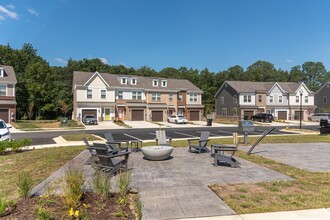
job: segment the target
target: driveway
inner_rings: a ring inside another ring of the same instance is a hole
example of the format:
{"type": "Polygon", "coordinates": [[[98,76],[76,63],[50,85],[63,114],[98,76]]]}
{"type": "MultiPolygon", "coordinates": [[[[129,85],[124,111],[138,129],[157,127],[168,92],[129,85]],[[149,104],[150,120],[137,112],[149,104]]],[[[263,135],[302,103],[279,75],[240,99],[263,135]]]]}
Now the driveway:
{"type": "Polygon", "coordinates": [[[124,121],[125,123],[126,124],[132,127],[133,128],[159,128],[159,125],[158,124],[146,121],[124,121]]]}

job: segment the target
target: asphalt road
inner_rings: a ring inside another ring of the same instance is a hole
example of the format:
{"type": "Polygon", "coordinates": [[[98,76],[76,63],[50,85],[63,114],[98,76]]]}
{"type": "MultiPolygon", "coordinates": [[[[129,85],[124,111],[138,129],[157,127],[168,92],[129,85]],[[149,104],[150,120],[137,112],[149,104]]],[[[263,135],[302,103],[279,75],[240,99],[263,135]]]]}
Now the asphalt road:
{"type": "MultiPolygon", "coordinates": [[[[102,138],[104,133],[111,132],[113,136],[116,141],[129,140],[153,140],[155,137],[155,130],[157,129],[151,128],[145,129],[123,129],[101,130],[77,130],[55,131],[41,131],[35,132],[13,133],[12,136],[13,139],[26,138],[32,138],[32,145],[36,145],[55,144],[53,138],[66,134],[74,134],[89,133],[101,136],[102,138]]],[[[165,128],[167,137],[172,139],[181,138],[191,138],[200,136],[201,131],[210,131],[210,137],[232,136],[234,132],[237,132],[237,127],[201,127],[197,128],[165,128]]],[[[248,134],[255,135],[260,135],[264,132],[273,126],[256,126],[254,131],[248,134]]],[[[287,132],[279,130],[285,128],[285,126],[281,126],[274,131],[269,135],[288,134],[287,132]]],[[[305,129],[319,129],[319,126],[304,126],[305,129]]]]}

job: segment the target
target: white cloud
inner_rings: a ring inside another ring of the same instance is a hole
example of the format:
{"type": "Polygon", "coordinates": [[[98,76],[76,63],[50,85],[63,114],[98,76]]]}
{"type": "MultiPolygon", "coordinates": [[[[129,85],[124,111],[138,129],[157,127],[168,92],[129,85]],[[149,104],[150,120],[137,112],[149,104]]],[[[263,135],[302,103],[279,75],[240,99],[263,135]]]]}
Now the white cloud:
{"type": "Polygon", "coordinates": [[[15,5],[11,4],[9,4],[8,3],[7,8],[11,9],[15,9],[16,8],[15,5]]]}
{"type": "Polygon", "coordinates": [[[294,61],[290,59],[286,59],[287,64],[288,63],[292,63],[294,61]]]}
{"type": "Polygon", "coordinates": [[[0,13],[4,14],[4,15],[9,17],[13,19],[18,19],[18,16],[15,12],[11,11],[4,7],[5,6],[0,5],[0,13]]]}
{"type": "Polygon", "coordinates": [[[108,62],[106,58],[99,58],[103,64],[108,64],[108,62]]]}
{"type": "Polygon", "coordinates": [[[38,16],[39,15],[37,11],[35,9],[31,8],[30,8],[26,10],[28,11],[28,12],[33,15],[38,16]]]}
{"type": "Polygon", "coordinates": [[[54,61],[55,61],[62,64],[67,64],[67,60],[65,60],[62,58],[55,58],[54,61]]]}

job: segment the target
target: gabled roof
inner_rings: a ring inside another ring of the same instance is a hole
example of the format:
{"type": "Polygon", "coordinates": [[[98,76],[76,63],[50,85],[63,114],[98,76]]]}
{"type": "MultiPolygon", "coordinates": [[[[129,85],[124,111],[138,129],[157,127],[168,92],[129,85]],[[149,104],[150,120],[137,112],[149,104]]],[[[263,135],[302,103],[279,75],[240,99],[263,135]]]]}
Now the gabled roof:
{"type": "MultiPolygon", "coordinates": [[[[102,77],[109,87],[122,88],[130,88],[143,89],[153,91],[167,91],[171,90],[176,91],[186,91],[191,92],[202,93],[202,91],[188,80],[180,79],[173,79],[158,77],[148,77],[132,75],[121,75],[105,73],[97,73],[102,77]],[[152,80],[155,79],[159,80],[159,84],[156,88],[152,84],[152,80]],[[127,78],[129,84],[121,84],[121,78],[123,77],[127,78]],[[161,87],[161,80],[167,80],[167,87],[161,87]],[[137,79],[137,84],[135,85],[130,84],[130,79],[137,79]]],[[[92,72],[74,71],[73,78],[73,85],[79,86],[84,85],[96,74],[92,72]]]]}
{"type": "Polygon", "coordinates": [[[8,83],[12,83],[16,84],[17,82],[15,73],[13,67],[11,66],[0,65],[0,68],[3,68],[4,70],[4,77],[0,77],[0,82],[8,83]]]}
{"type": "Polygon", "coordinates": [[[106,86],[110,86],[108,84],[98,72],[97,71],[88,79],[90,80],[86,81],[84,85],[86,85],[91,81],[93,81],[91,80],[98,76],[99,78],[100,76],[100,78],[106,86]]]}
{"type": "Polygon", "coordinates": [[[325,86],[330,85],[330,82],[327,82],[323,84],[315,93],[317,93],[321,91],[325,86]]]}

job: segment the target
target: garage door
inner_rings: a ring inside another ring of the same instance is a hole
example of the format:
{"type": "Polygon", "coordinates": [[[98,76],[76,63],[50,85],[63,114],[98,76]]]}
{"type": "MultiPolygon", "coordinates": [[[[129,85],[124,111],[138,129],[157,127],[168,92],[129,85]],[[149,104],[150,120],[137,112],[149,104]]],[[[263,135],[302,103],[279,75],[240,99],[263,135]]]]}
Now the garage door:
{"type": "Polygon", "coordinates": [[[0,119],[3,119],[7,124],[9,121],[9,110],[7,109],[0,109],[0,119]]]}
{"type": "Polygon", "coordinates": [[[251,118],[253,115],[254,114],[253,111],[244,111],[244,120],[251,120],[251,118]]]}
{"type": "Polygon", "coordinates": [[[132,121],[143,121],[144,119],[144,110],[132,110],[132,121]]]}
{"type": "Polygon", "coordinates": [[[152,121],[163,121],[163,111],[152,111],[152,121]]]}
{"type": "Polygon", "coordinates": [[[85,115],[89,114],[90,115],[94,115],[96,119],[97,117],[97,110],[95,109],[85,109],[83,110],[82,111],[82,117],[83,119],[85,115]]]}
{"type": "Polygon", "coordinates": [[[190,111],[190,120],[193,121],[199,121],[199,111],[190,111]]]}
{"type": "Polygon", "coordinates": [[[285,111],[278,111],[278,119],[283,120],[287,120],[287,112],[285,111]]]}

